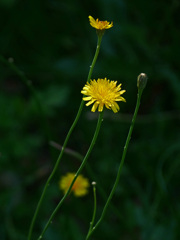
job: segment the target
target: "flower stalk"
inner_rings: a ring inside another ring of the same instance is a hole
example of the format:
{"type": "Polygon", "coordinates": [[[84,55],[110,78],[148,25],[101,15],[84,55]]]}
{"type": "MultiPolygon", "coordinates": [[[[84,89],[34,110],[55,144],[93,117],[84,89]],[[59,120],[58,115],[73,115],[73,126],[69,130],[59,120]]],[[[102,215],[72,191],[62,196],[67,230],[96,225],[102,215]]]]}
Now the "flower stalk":
{"type": "MultiPolygon", "coordinates": [[[[106,202],[101,215],[99,219],[96,224],[92,227],[90,232],[89,232],[87,237],[86,240],[90,239],[89,238],[99,225],[102,221],[104,217],[111,200],[114,194],[116,189],[119,182],[120,177],[124,163],[124,162],[126,155],[128,147],[131,137],[135,122],[139,108],[140,104],[141,97],[145,86],[143,84],[143,88],[139,87],[139,85],[137,82],[138,89],[137,100],[135,109],[132,120],[130,128],[128,134],[125,144],[121,160],[116,178],[113,186],[109,196],[106,202]]],[[[138,78],[139,80],[139,76],[140,76],[139,74],[138,78]]],[[[147,76],[145,77],[147,78],[147,76]]],[[[147,83],[147,79],[146,80],[147,83]]]]}
{"type": "Polygon", "coordinates": [[[89,238],[89,234],[91,233],[94,223],[95,219],[97,206],[96,193],[96,182],[92,182],[93,189],[94,203],[94,208],[91,223],[90,221],[90,225],[88,233],[86,237],[86,240],[89,238]]]}
{"type": "MultiPolygon", "coordinates": [[[[84,101],[82,100],[80,104],[79,109],[70,129],[66,137],[60,153],[58,158],[51,173],[46,182],[42,193],[38,203],[32,219],[29,230],[28,237],[28,238],[26,239],[31,240],[32,234],[32,233],[36,219],[40,209],[40,207],[44,198],[46,192],[50,182],[54,175],[59,165],[63,155],[65,149],[71,135],[78,121],[82,111],[84,105],[84,101]]],[[[102,39],[102,36],[98,36],[97,45],[94,57],[88,73],[87,82],[89,82],[92,75],[93,70],[98,56],[102,39]]]]}
{"type": "Polygon", "coordinates": [[[39,240],[42,238],[47,229],[55,215],[67,197],[71,191],[72,188],[74,183],[79,175],[83,169],[90,154],[91,153],[96,141],[100,130],[101,124],[103,120],[103,113],[102,111],[99,115],[99,116],[95,132],[92,140],[88,150],[83,160],[83,161],[80,166],[75,175],[73,180],[72,181],[70,186],[66,193],[63,197],[59,202],[55,209],[51,215],[44,228],[41,234],[38,239],[39,240]]]}
{"type": "Polygon", "coordinates": [[[102,39],[102,36],[98,36],[96,49],[94,57],[91,66],[90,64],[90,68],[89,73],[87,78],[87,82],[89,82],[92,75],[93,70],[98,56],[99,54],[100,47],[102,39]]]}

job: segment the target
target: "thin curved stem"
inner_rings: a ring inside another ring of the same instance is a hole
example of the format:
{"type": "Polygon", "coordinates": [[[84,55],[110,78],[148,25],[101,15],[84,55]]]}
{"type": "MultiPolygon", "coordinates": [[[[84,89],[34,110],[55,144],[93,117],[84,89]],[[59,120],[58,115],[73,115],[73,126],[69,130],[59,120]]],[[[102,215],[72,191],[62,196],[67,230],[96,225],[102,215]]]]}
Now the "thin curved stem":
{"type": "Polygon", "coordinates": [[[94,208],[91,223],[90,221],[90,225],[88,233],[86,237],[86,240],[89,238],[89,234],[91,233],[92,229],[92,228],[94,224],[96,213],[97,206],[96,193],[96,183],[95,182],[91,183],[93,184],[93,189],[94,203],[94,208]]]}
{"type": "MultiPolygon", "coordinates": [[[[54,175],[61,160],[65,149],[72,132],[74,129],[78,121],[82,111],[84,105],[84,101],[82,100],[77,114],[75,119],[66,137],[61,151],[53,169],[48,179],[45,184],[44,188],[39,201],[36,208],[30,227],[28,235],[28,240],[30,240],[32,235],[33,228],[41,205],[45,195],[47,189],[51,180],[54,175]]],[[[100,38],[98,37],[97,45],[94,57],[91,65],[90,68],[87,80],[88,81],[90,80],[93,70],[94,67],[98,56],[102,37],[100,38]]]]}
{"type": "MultiPolygon", "coordinates": [[[[100,181],[97,176],[94,172],[89,163],[87,162],[85,166],[88,174],[91,178],[92,179],[96,181],[94,182],[98,182],[97,187],[96,185],[98,193],[100,194],[104,201],[106,201],[108,196],[107,195],[100,182],[100,181]]],[[[80,154],[80,153],[68,148],[65,148],[64,153],[68,154],[68,155],[72,156],[81,162],[83,161],[84,156],[80,154]]],[[[111,202],[110,205],[111,208],[115,215],[121,220],[123,220],[123,218],[118,209],[111,202]]],[[[51,140],[50,145],[57,149],[61,150],[62,148],[62,146],[52,141],[51,140]]]]}
{"type": "Polygon", "coordinates": [[[89,82],[92,75],[93,70],[98,56],[99,54],[100,47],[102,39],[102,36],[98,36],[98,37],[97,43],[96,50],[91,66],[90,64],[90,68],[89,73],[87,78],[87,82],[89,82]]]}
{"type": "Polygon", "coordinates": [[[78,176],[83,169],[90,154],[94,146],[98,136],[100,129],[103,118],[103,112],[101,112],[99,116],[98,121],[94,135],[88,150],[83,160],[83,161],[80,166],[76,173],[72,182],[69,188],[66,193],[63,197],[59,202],[55,209],[51,215],[44,228],[41,234],[38,239],[39,240],[41,239],[49,226],[53,218],[61,206],[62,204],[69,194],[72,188],[72,187],[78,176]]]}
{"type": "Polygon", "coordinates": [[[117,186],[119,182],[120,177],[122,169],[126,155],[128,147],[131,137],[134,126],[134,125],[138,111],[140,105],[140,101],[142,93],[143,92],[138,90],[137,99],[137,101],[134,114],[132,120],[130,128],[128,134],[125,144],[121,160],[118,171],[113,187],[109,196],[104,207],[101,215],[99,219],[95,225],[92,229],[88,236],[89,237],[85,240],[88,240],[89,238],[99,225],[103,219],[104,217],[111,200],[115,192],[117,186]]]}
{"type": "Polygon", "coordinates": [[[33,227],[42,202],[44,198],[45,194],[50,182],[56,171],[58,167],[66,146],[70,136],[79,119],[82,109],[84,105],[84,101],[82,100],[77,114],[75,119],[67,135],[65,140],[61,151],[59,156],[51,173],[45,185],[39,201],[34,215],[31,223],[29,231],[28,240],[32,239],[31,238],[33,227]]]}

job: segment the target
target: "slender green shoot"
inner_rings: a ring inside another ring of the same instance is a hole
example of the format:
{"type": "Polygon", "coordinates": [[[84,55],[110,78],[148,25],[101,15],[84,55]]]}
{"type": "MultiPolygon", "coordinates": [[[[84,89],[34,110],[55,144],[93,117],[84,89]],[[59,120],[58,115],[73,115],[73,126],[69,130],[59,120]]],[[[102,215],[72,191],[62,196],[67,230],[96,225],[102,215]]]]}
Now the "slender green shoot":
{"type": "Polygon", "coordinates": [[[88,233],[86,237],[86,240],[88,239],[89,235],[91,232],[94,224],[96,213],[97,206],[96,193],[96,182],[92,182],[93,188],[94,203],[94,207],[92,219],[90,223],[90,225],[88,233]]]}
{"type": "Polygon", "coordinates": [[[83,161],[80,166],[76,173],[72,182],[69,188],[66,193],[63,197],[59,202],[55,209],[51,215],[44,228],[41,234],[38,239],[39,240],[41,239],[46,231],[55,215],[65,200],[69,194],[73,186],[73,185],[77,178],[79,174],[80,174],[84,167],[88,158],[89,158],[90,153],[91,153],[93,148],[95,144],[100,130],[101,124],[103,120],[103,113],[102,111],[99,115],[99,116],[95,132],[92,140],[88,150],[83,160],[83,161]]]}
{"type": "Polygon", "coordinates": [[[131,137],[135,122],[139,108],[141,99],[142,93],[146,85],[147,80],[147,76],[146,75],[141,73],[138,77],[138,83],[137,81],[138,90],[136,106],[128,134],[125,144],[121,160],[116,178],[113,186],[109,196],[106,202],[101,215],[99,219],[89,233],[86,239],[86,240],[90,239],[89,238],[92,234],[97,228],[102,221],[104,217],[111,200],[114,194],[116,189],[119,182],[120,177],[124,163],[128,147],[131,137]]]}
{"type": "MultiPolygon", "coordinates": [[[[106,201],[107,197],[108,197],[100,182],[100,181],[97,176],[94,172],[92,168],[88,162],[87,162],[85,166],[87,172],[89,176],[97,182],[98,182],[97,188],[98,192],[101,196],[104,201],[106,201]]],[[[65,148],[64,153],[68,154],[68,155],[73,157],[82,162],[84,158],[84,156],[80,154],[80,153],[69,148],[65,148]]],[[[123,218],[120,212],[117,207],[116,207],[111,203],[110,202],[110,207],[116,216],[121,220],[123,220],[123,218]]],[[[63,147],[55,142],[51,141],[50,144],[52,146],[57,149],[61,150],[62,148],[63,147]]]]}
{"type": "MultiPolygon", "coordinates": [[[[80,104],[80,106],[74,121],[66,137],[61,151],[53,169],[45,184],[44,188],[39,201],[38,203],[31,222],[29,231],[28,236],[28,240],[31,240],[32,233],[35,222],[36,219],[46,192],[50,182],[56,171],[59,165],[63,155],[65,149],[69,139],[78,121],[82,111],[84,105],[84,101],[82,100],[80,104]]],[[[94,57],[91,65],[90,68],[87,80],[89,82],[98,56],[100,48],[102,37],[98,37],[97,45],[94,57]]]]}

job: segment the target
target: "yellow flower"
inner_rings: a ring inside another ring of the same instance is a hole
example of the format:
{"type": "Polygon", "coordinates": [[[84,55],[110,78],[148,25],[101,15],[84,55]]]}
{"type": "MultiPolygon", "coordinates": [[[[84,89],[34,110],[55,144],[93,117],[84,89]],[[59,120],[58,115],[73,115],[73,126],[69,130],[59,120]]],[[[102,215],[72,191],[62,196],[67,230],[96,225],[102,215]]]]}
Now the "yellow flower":
{"type": "MultiPolygon", "coordinates": [[[[85,178],[80,174],[77,178],[71,190],[72,192],[73,190],[74,194],[76,197],[80,197],[86,195],[88,192],[89,183],[88,179],[85,178]]],[[[62,191],[64,191],[64,195],[66,193],[70,186],[74,178],[75,174],[76,173],[67,173],[66,175],[61,178],[59,182],[59,186],[62,191]]]]}
{"type": "Polygon", "coordinates": [[[122,97],[121,96],[125,91],[126,90],[121,90],[121,86],[122,84],[117,85],[116,87],[117,81],[112,81],[106,79],[106,78],[104,79],[92,80],[91,79],[89,83],[88,81],[81,92],[83,94],[87,96],[88,97],[83,97],[84,102],[85,101],[89,101],[86,104],[86,106],[93,104],[91,111],[95,112],[98,106],[98,112],[102,112],[105,104],[106,108],[110,109],[115,113],[119,111],[119,105],[115,102],[120,101],[126,102],[126,100],[122,97]]]}
{"type": "Polygon", "coordinates": [[[103,30],[108,29],[112,27],[113,27],[113,22],[109,23],[111,22],[105,21],[99,21],[99,19],[96,19],[96,20],[91,16],[89,16],[90,25],[98,30],[103,30]]]}

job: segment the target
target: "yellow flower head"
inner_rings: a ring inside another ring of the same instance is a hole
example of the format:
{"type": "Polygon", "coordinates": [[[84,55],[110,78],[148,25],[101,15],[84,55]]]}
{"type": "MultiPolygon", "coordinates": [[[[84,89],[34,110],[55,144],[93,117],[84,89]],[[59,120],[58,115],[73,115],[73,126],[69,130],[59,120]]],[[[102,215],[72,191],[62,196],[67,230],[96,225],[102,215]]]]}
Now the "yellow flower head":
{"type": "Polygon", "coordinates": [[[96,20],[91,16],[89,16],[90,25],[98,30],[103,30],[108,29],[112,27],[113,27],[113,22],[109,23],[111,22],[105,21],[99,21],[99,19],[96,19],[96,20]]]}
{"type": "MultiPolygon", "coordinates": [[[[81,175],[79,175],[76,180],[71,190],[74,194],[76,197],[80,197],[86,195],[88,192],[89,183],[88,179],[85,178],[81,175]]],[[[61,178],[59,182],[59,186],[62,191],[64,191],[64,195],[66,193],[70,186],[74,178],[75,174],[76,173],[67,173],[66,175],[61,178]]]]}
{"type": "Polygon", "coordinates": [[[121,86],[122,84],[117,85],[116,87],[117,81],[112,81],[106,79],[106,78],[104,79],[92,80],[91,79],[89,83],[88,81],[81,92],[83,94],[87,96],[82,98],[84,101],[88,101],[88,103],[86,103],[86,106],[93,104],[91,111],[95,112],[98,106],[98,112],[102,112],[105,104],[106,108],[110,109],[115,113],[119,111],[119,105],[115,102],[120,101],[126,102],[126,100],[121,96],[125,91],[126,90],[121,90],[121,86]]]}

